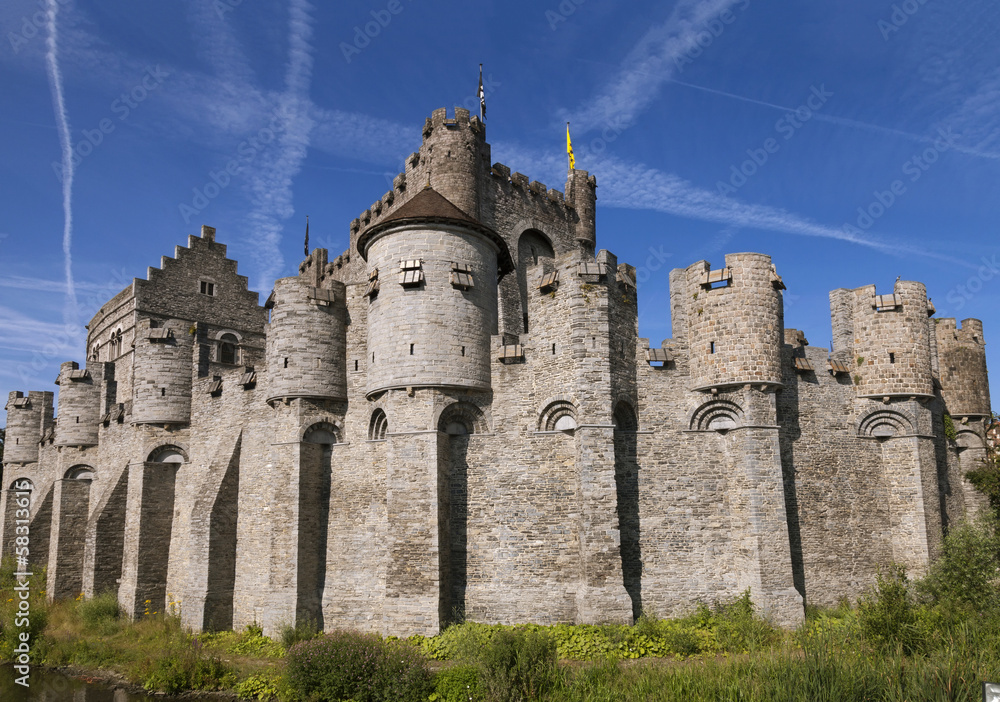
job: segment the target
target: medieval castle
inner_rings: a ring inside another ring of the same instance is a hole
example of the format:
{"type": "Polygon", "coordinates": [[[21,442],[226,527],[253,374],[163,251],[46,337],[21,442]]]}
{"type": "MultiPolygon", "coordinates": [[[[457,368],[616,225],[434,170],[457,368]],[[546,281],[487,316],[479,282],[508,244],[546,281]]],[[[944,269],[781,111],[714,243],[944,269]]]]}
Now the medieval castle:
{"type": "Polygon", "coordinates": [[[654,344],[638,338],[635,269],[595,246],[596,179],[573,169],[561,193],[491,160],[483,123],[459,108],[435,111],[423,127],[423,142],[388,191],[350,224],[350,249],[331,260],[324,248],[311,251],[294,276],[278,280],[263,307],[209,226],[105,304],[90,323],[86,367],[63,363],[53,391],[12,392],[8,402],[0,545],[9,554],[15,546],[16,493],[30,490],[30,554],[35,567],[47,566],[48,595],[57,598],[112,590],[130,615],[179,607],[183,623],[195,629],[240,627],[256,621],[269,633],[297,620],[397,634],[433,634],[454,617],[493,622],[628,622],[642,609],[666,616],[749,590],[766,615],[784,626],[802,621],[804,602],[827,604],[857,596],[872,582],[877,565],[896,561],[918,575],[928,567],[948,526],[985,504],[963,476],[983,458],[990,410],[982,326],[978,320],[935,319],[923,284],[903,280],[880,292],[874,285],[831,292],[834,350],[809,345],[801,332],[784,327],[781,277],[766,254],[736,252],[714,267],[702,260],[670,274],[673,338],[654,344]]]}

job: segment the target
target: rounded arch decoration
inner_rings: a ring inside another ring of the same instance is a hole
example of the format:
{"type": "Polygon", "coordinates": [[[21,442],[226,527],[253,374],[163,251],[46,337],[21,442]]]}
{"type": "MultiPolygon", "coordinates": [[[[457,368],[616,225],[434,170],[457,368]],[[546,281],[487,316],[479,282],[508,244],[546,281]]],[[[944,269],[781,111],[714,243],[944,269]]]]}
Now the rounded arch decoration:
{"type": "Polygon", "coordinates": [[[310,425],[303,433],[301,441],[304,443],[311,443],[325,445],[331,445],[341,443],[341,432],[339,427],[332,422],[326,421],[322,421],[310,425]]]}
{"type": "Polygon", "coordinates": [[[147,458],[147,462],[168,463],[182,464],[188,462],[188,457],[185,451],[181,448],[175,445],[163,445],[150,452],[147,458]]]}
{"type": "Polygon", "coordinates": [[[94,479],[94,469],[88,465],[81,464],[70,467],[64,475],[64,479],[71,480],[77,480],[89,482],[94,479]]]}
{"type": "Polygon", "coordinates": [[[984,448],[985,444],[982,438],[974,431],[967,429],[958,429],[955,443],[960,451],[970,448],[984,448]]]}
{"type": "Polygon", "coordinates": [[[489,433],[489,425],[486,417],[481,409],[472,403],[459,401],[451,404],[444,408],[437,419],[437,430],[453,436],[489,433]]]}
{"type": "Polygon", "coordinates": [[[388,422],[386,414],[382,408],[377,408],[372,412],[370,420],[368,436],[369,440],[377,441],[381,441],[386,439],[388,431],[388,422]]]}
{"type": "Polygon", "coordinates": [[[539,431],[551,432],[556,431],[574,431],[577,427],[577,410],[575,404],[567,398],[561,398],[553,401],[546,405],[539,416],[539,431]]]}
{"type": "Polygon", "coordinates": [[[8,487],[9,490],[14,491],[30,492],[34,490],[34,484],[29,478],[17,478],[10,483],[8,487]]]}
{"type": "Polygon", "coordinates": [[[885,439],[895,436],[913,434],[913,424],[909,417],[898,411],[886,409],[881,409],[870,413],[860,421],[858,430],[859,436],[880,439],[885,439]]]}
{"type": "Polygon", "coordinates": [[[725,432],[740,427],[744,425],[744,414],[742,409],[737,403],[727,400],[716,399],[703,404],[692,414],[689,424],[689,429],[697,431],[708,431],[725,432]]]}

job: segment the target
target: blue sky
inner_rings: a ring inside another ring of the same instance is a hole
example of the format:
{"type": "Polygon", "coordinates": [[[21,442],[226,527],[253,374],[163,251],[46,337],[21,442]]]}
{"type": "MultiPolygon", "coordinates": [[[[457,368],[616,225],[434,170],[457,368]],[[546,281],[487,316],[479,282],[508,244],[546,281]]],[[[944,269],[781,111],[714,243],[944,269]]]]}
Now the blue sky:
{"type": "MultiPolygon", "coordinates": [[[[984,0],[842,0],[836,4],[755,0],[469,2],[401,0],[326,3],[187,0],[165,3],[118,0],[6,0],[0,10],[0,144],[0,391],[52,388],[61,360],[83,360],[83,326],[103,302],[209,223],[264,299],[274,279],[293,274],[301,257],[305,216],[311,217],[311,243],[338,253],[347,247],[349,221],[390,188],[390,179],[419,145],[422,122],[437,107],[475,104],[479,62],[484,64],[488,111],[487,132],[494,159],[560,190],[565,180],[564,123],[571,120],[578,166],[598,175],[598,244],[639,268],[640,334],[656,343],[669,335],[668,272],[704,258],[717,265],[727,251],[770,253],[786,283],[786,326],[803,329],[812,345],[830,345],[829,290],[871,284],[888,293],[896,276],[925,282],[941,317],[981,318],[989,341],[1000,338],[1000,198],[995,197],[1000,167],[1000,5],[984,0]],[[219,175],[236,159],[236,176],[219,175]]],[[[999,343],[988,346],[989,366],[1000,375],[999,343]]],[[[993,381],[994,407],[1000,406],[1000,381],[993,381]]]]}

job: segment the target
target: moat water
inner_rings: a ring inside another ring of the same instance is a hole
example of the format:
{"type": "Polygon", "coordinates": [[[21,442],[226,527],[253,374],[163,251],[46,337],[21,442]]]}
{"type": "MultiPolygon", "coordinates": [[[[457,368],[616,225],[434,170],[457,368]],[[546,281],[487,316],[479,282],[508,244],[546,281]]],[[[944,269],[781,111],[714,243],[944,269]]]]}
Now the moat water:
{"type": "MultiPolygon", "coordinates": [[[[29,688],[15,683],[16,674],[12,665],[0,665],[0,701],[5,702],[147,702],[153,700],[164,701],[178,698],[131,693],[102,682],[92,682],[53,671],[33,667],[29,677],[29,688]]],[[[208,701],[208,697],[184,696],[183,701],[188,702],[208,701]]]]}

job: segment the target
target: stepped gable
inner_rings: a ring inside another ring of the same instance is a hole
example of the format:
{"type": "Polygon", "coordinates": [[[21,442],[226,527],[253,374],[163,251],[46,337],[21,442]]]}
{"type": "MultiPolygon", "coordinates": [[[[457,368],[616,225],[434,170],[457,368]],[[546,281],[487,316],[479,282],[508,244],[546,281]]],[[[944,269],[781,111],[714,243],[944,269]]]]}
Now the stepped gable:
{"type": "Polygon", "coordinates": [[[514,264],[507,245],[503,238],[494,231],[471,217],[439,193],[432,187],[428,185],[391,215],[365,230],[358,238],[357,249],[367,261],[366,248],[371,238],[385,229],[400,224],[425,223],[459,224],[474,230],[484,235],[496,244],[500,250],[498,256],[498,272],[501,276],[514,270],[514,264]]]}

